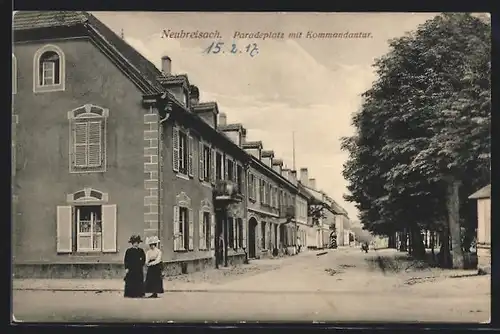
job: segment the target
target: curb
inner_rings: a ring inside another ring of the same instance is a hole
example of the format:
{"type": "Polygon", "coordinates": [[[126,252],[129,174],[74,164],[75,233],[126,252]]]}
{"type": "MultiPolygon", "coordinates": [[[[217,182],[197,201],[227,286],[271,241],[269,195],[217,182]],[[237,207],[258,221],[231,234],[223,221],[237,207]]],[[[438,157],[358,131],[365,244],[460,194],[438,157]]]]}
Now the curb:
{"type": "MultiPolygon", "coordinates": [[[[88,289],[80,288],[24,288],[13,288],[13,291],[43,291],[66,292],[71,292],[69,291],[78,292],[123,292],[123,289],[113,289],[105,288],[107,289],[87,288],[88,289]]],[[[170,292],[177,292],[175,293],[184,292],[217,292],[217,290],[199,289],[165,289],[164,291],[165,293],[170,292]]]]}

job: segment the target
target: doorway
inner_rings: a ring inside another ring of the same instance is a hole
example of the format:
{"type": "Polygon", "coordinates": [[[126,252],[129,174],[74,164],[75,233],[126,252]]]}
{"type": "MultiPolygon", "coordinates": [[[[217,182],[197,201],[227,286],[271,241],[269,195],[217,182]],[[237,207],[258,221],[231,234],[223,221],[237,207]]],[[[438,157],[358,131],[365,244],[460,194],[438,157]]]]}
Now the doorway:
{"type": "Polygon", "coordinates": [[[256,219],[252,217],[253,218],[250,218],[248,226],[249,226],[248,235],[248,253],[249,258],[255,258],[256,256],[256,232],[257,226],[258,224],[256,219]]]}

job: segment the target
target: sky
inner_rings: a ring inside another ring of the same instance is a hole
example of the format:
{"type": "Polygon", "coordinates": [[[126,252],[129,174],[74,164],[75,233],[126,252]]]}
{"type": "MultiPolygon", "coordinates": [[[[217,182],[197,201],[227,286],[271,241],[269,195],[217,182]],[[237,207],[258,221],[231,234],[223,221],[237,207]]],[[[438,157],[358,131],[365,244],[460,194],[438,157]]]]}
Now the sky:
{"type": "Polygon", "coordinates": [[[432,13],[173,13],[151,12],[92,12],[119,35],[123,29],[125,40],[159,68],[162,56],[167,55],[172,59],[172,74],[187,74],[191,83],[200,87],[200,101],[217,101],[220,113],[226,113],[228,123],[241,123],[247,128],[247,140],[262,140],[265,150],[274,150],[276,158],[281,158],[289,168],[293,168],[293,132],[295,137],[295,169],[307,167],[310,179],[315,177],[317,188],[324,191],[348,211],[350,219],[356,220],[358,213],[353,203],[344,202],[343,196],[347,191],[347,183],[342,174],[343,165],[349,156],[340,149],[340,137],[354,134],[354,129],[351,125],[351,115],[359,109],[362,93],[368,89],[376,78],[372,65],[375,59],[388,52],[388,39],[402,36],[436,15],[432,13]],[[307,31],[345,33],[371,33],[371,37],[363,39],[287,39],[289,32],[303,32],[303,37],[307,31]],[[221,40],[205,39],[178,39],[162,38],[162,30],[181,31],[220,31],[221,40]],[[284,32],[285,39],[233,39],[234,32],[284,32]],[[256,43],[260,53],[252,57],[246,52],[231,54],[230,50],[233,43],[243,50],[249,44],[256,43]],[[225,53],[209,54],[203,52],[213,42],[222,41],[229,46],[225,53]]]}

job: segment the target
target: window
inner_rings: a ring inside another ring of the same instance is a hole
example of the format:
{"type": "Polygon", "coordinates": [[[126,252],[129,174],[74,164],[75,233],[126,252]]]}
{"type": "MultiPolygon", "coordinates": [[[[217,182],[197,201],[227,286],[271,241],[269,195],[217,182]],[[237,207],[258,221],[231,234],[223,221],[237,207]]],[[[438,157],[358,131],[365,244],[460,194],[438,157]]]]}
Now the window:
{"type": "Polygon", "coordinates": [[[222,180],[223,178],[223,159],[222,155],[218,152],[216,154],[216,180],[222,180]]]}
{"type": "Polygon", "coordinates": [[[183,192],[176,196],[176,205],[174,206],[173,213],[173,222],[174,228],[173,232],[174,244],[174,251],[188,251],[193,250],[194,246],[193,241],[194,228],[193,223],[193,213],[191,208],[191,201],[189,197],[183,192]]]}
{"type": "Polygon", "coordinates": [[[64,54],[60,48],[54,45],[47,45],[36,51],[34,58],[35,71],[34,80],[34,92],[38,92],[61,91],[65,89],[65,65],[64,54]]]}
{"type": "Polygon", "coordinates": [[[238,218],[237,221],[237,228],[238,232],[237,236],[238,240],[238,248],[243,248],[245,247],[244,240],[244,233],[243,220],[240,218],[238,218]]]}
{"type": "Polygon", "coordinates": [[[248,195],[250,199],[255,199],[255,179],[253,174],[251,173],[249,173],[249,181],[248,195]]]}
{"type": "Polygon", "coordinates": [[[108,200],[108,195],[94,189],[89,188],[85,188],[67,196],[68,206],[57,206],[57,212],[56,227],[57,231],[56,235],[57,253],[90,252],[117,252],[117,246],[116,240],[117,236],[116,222],[117,212],[116,205],[106,204],[108,200]]]}
{"type": "Polygon", "coordinates": [[[14,54],[12,54],[12,94],[16,94],[17,90],[17,62],[16,58],[14,54]]]}
{"type": "Polygon", "coordinates": [[[89,104],[73,110],[68,113],[71,131],[70,140],[70,172],[104,172],[106,169],[106,130],[108,110],[94,105],[89,104]]]}
{"type": "Polygon", "coordinates": [[[235,181],[234,168],[234,162],[232,160],[228,159],[227,160],[227,179],[231,181],[235,181]]]}
{"type": "Polygon", "coordinates": [[[212,217],[211,210],[211,203],[206,199],[201,202],[201,209],[199,212],[199,233],[198,238],[199,246],[199,250],[208,250],[212,243],[211,239],[215,233],[213,224],[211,222],[212,217]]]}
{"type": "Polygon", "coordinates": [[[236,170],[236,179],[239,193],[242,194],[244,189],[243,188],[243,169],[241,166],[237,165],[236,170]]]}
{"type": "Polygon", "coordinates": [[[188,157],[188,148],[187,137],[185,133],[181,132],[179,132],[179,173],[181,173],[187,175],[188,161],[187,163],[188,157]]]}
{"type": "Polygon", "coordinates": [[[203,212],[203,224],[204,228],[203,230],[204,236],[205,248],[204,249],[208,248],[208,245],[210,245],[211,233],[210,220],[211,216],[210,212],[203,212]]]}
{"type": "Polygon", "coordinates": [[[228,246],[235,248],[236,243],[235,242],[235,228],[234,219],[230,217],[227,218],[228,237],[228,246]]]}
{"type": "Polygon", "coordinates": [[[194,141],[193,137],[189,135],[186,131],[182,131],[177,127],[173,127],[173,156],[173,170],[177,172],[182,175],[193,177],[193,161],[194,145],[194,141]]]}
{"type": "Polygon", "coordinates": [[[201,181],[210,182],[211,180],[211,150],[209,146],[204,144],[200,141],[199,149],[200,161],[199,172],[199,176],[201,181]]]}
{"type": "Polygon", "coordinates": [[[267,231],[266,228],[266,224],[265,222],[261,222],[261,247],[262,249],[266,249],[266,235],[267,231]]]}
{"type": "Polygon", "coordinates": [[[75,207],[76,215],[75,215],[77,231],[77,251],[102,251],[102,223],[101,206],[82,206],[80,207],[75,207]]]}
{"type": "Polygon", "coordinates": [[[260,203],[263,204],[264,204],[265,200],[265,184],[263,180],[259,180],[260,199],[260,203]]]}

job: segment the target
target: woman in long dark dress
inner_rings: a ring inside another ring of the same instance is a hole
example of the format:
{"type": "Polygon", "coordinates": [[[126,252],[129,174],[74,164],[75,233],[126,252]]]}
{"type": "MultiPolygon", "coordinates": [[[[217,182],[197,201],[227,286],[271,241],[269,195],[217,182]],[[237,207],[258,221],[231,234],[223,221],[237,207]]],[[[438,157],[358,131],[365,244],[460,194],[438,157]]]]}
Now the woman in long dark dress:
{"type": "Polygon", "coordinates": [[[145,293],[151,293],[150,298],[158,298],[158,294],[164,292],[163,286],[162,271],[162,265],[161,252],[158,247],[159,241],[158,237],[152,237],[147,239],[147,242],[150,248],[146,253],[146,261],[147,269],[145,285],[145,293]]]}
{"type": "Polygon", "coordinates": [[[144,276],[143,269],[146,257],[144,250],[138,246],[142,241],[140,236],[136,235],[132,235],[129,241],[132,245],[132,247],[128,248],[125,254],[124,262],[125,266],[126,275],[124,280],[125,282],[124,296],[131,298],[139,298],[144,297],[144,276]]]}

